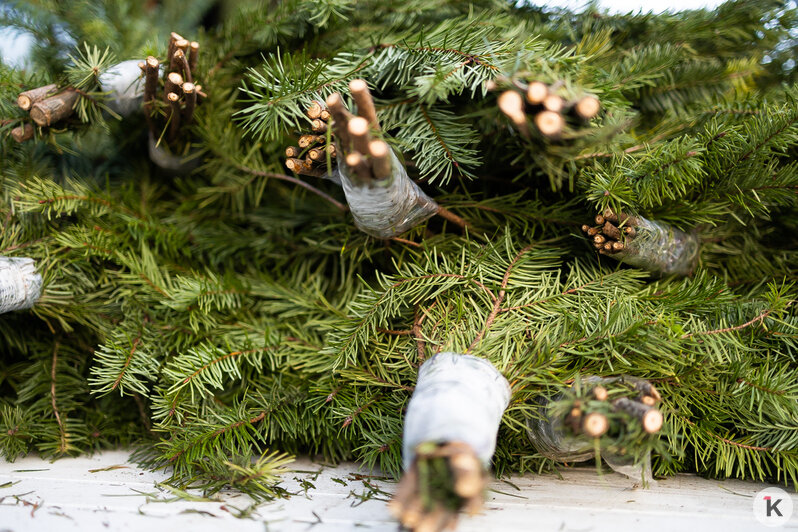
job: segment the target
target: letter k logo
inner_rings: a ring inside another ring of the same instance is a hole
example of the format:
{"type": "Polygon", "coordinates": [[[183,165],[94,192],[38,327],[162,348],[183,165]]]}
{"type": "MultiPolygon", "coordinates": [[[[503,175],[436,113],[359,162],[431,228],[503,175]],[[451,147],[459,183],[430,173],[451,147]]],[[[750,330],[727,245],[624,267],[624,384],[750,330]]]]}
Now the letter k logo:
{"type": "Polygon", "coordinates": [[[772,513],[774,513],[780,517],[782,517],[782,514],[778,507],[779,503],[781,503],[782,499],[776,499],[774,503],[771,496],[765,496],[764,499],[766,502],[766,513],[768,517],[771,517],[772,513]]]}

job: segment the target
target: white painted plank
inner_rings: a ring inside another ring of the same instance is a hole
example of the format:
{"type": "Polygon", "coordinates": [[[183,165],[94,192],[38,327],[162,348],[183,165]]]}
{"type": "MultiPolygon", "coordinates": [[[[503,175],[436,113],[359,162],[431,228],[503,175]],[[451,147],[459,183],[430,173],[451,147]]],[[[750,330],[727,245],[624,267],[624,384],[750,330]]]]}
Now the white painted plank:
{"type": "MultiPolygon", "coordinates": [[[[294,495],[287,499],[263,503],[247,518],[236,518],[234,513],[253,504],[248,497],[229,492],[220,493],[213,502],[161,502],[173,496],[158,485],[167,475],[145,471],[128,462],[127,451],[108,451],[94,456],[63,459],[50,463],[31,456],[13,463],[0,462],[0,485],[14,484],[0,488],[0,532],[72,531],[93,532],[110,530],[158,532],[234,530],[240,532],[275,530],[325,532],[357,530],[394,531],[398,528],[386,510],[384,501],[396,486],[393,482],[372,478],[367,481],[380,490],[374,499],[363,502],[356,496],[373,492],[357,474],[356,465],[324,466],[303,458],[293,465],[296,470],[321,471],[318,475],[305,472],[288,474],[281,485],[294,495]],[[299,482],[310,481],[313,486],[305,493],[299,482]],[[119,469],[89,472],[121,464],[119,469]],[[344,480],[345,486],[332,479],[344,480]]],[[[661,481],[649,489],[636,488],[631,480],[612,472],[598,476],[593,468],[562,469],[560,477],[556,475],[527,475],[508,479],[514,485],[498,480],[492,482],[484,514],[460,520],[459,531],[619,531],[632,529],[650,531],[691,530],[732,532],[755,530],[761,527],[753,518],[752,497],[766,485],[739,481],[711,481],[685,474],[661,481]]],[[[795,515],[786,528],[798,528],[795,515]]],[[[798,499],[793,494],[794,505],[798,508],[798,499]]]]}

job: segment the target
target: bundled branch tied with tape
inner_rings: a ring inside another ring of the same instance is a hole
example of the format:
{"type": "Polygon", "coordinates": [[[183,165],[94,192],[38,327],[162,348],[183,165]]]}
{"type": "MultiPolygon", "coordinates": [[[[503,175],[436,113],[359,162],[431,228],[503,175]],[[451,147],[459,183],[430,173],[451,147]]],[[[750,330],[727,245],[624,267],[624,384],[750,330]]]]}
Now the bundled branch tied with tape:
{"type": "Polygon", "coordinates": [[[307,113],[312,122],[313,133],[300,136],[299,145],[286,147],[286,166],[295,173],[319,177],[327,175],[341,184],[356,225],[360,230],[376,238],[391,238],[405,232],[443,210],[410,179],[405,168],[388,144],[380,138],[381,130],[375,107],[366,82],[360,78],[349,83],[350,92],[357,107],[357,115],[353,115],[347,108],[340,93],[330,94],[325,103],[313,102],[307,113]],[[334,145],[327,144],[328,128],[334,139],[334,145]],[[338,167],[331,168],[333,161],[338,167]]]}
{"type": "Polygon", "coordinates": [[[696,266],[700,249],[700,243],[697,234],[684,232],[664,223],[648,220],[640,216],[630,216],[607,209],[601,214],[596,216],[594,226],[583,225],[582,229],[591,239],[594,246],[600,254],[607,255],[627,264],[661,275],[690,275],[696,266]]]}
{"type": "Polygon", "coordinates": [[[339,169],[343,189],[357,227],[364,232],[377,238],[389,238],[400,234],[438,213],[438,204],[428,196],[409,178],[406,170],[390,147],[384,141],[372,138],[372,133],[379,133],[380,127],[373,102],[365,80],[355,79],[348,86],[357,106],[358,116],[351,115],[344,105],[341,95],[337,93],[330,95],[326,102],[333,119],[332,125],[342,157],[339,157],[339,169]]]}
{"type": "Polygon", "coordinates": [[[162,66],[158,59],[151,56],[139,64],[144,76],[143,99],[144,112],[150,132],[149,147],[150,158],[157,165],[167,170],[176,171],[191,170],[199,164],[199,159],[191,157],[189,140],[186,130],[192,123],[197,105],[208,96],[198,82],[198,71],[200,47],[199,42],[189,41],[173,31],[170,36],[166,60],[162,66]],[[161,73],[163,74],[161,99],[157,98],[161,73]]]}
{"type": "Polygon", "coordinates": [[[597,452],[614,470],[637,480],[651,483],[650,450],[642,448],[641,444],[661,430],[664,418],[656,405],[661,401],[661,396],[653,385],[645,380],[627,376],[605,378],[590,376],[581,379],[568,389],[550,397],[542,396],[538,398],[540,416],[528,419],[527,424],[530,441],[541,455],[559,462],[582,462],[597,457],[597,452]],[[639,456],[635,456],[635,446],[640,447],[642,451],[639,456]]]}
{"type": "Polygon", "coordinates": [[[487,360],[469,355],[443,352],[428,360],[420,367],[416,386],[405,415],[403,441],[403,455],[405,472],[389,508],[405,527],[418,531],[433,532],[456,526],[458,512],[477,513],[482,507],[487,481],[487,473],[495,448],[498,429],[503,414],[509,403],[510,387],[507,381],[487,360]]]}
{"type": "Polygon", "coordinates": [[[36,271],[35,262],[30,258],[20,258],[0,257],[0,314],[13,311],[32,308],[39,299],[41,295],[43,280],[41,275],[36,271]]]}

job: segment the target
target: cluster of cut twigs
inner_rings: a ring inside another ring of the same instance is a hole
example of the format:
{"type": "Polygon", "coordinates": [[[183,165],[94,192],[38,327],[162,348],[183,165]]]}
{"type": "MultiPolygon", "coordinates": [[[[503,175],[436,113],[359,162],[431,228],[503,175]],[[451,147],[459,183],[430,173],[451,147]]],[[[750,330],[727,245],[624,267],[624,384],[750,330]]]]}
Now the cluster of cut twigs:
{"type": "MultiPolygon", "coordinates": [[[[73,88],[69,87],[60,90],[56,84],[51,84],[21,92],[17,99],[17,104],[23,111],[28,111],[31,119],[40,127],[48,127],[73,115],[75,104],[79,97],[79,92],[73,88]]],[[[22,143],[32,138],[34,134],[34,127],[32,123],[26,122],[11,130],[11,136],[17,142],[22,143]]]]}
{"type": "MultiPolygon", "coordinates": [[[[662,428],[663,418],[661,413],[656,407],[657,403],[661,400],[661,396],[654,386],[646,380],[627,377],[600,379],[605,384],[611,384],[617,382],[625,386],[630,386],[637,395],[632,398],[624,396],[613,399],[610,404],[611,411],[622,412],[639,420],[645,432],[652,434],[657,432],[662,428]]],[[[569,427],[574,434],[582,434],[594,438],[599,437],[606,433],[609,428],[609,422],[605,414],[596,411],[585,413],[586,404],[577,398],[566,416],[564,424],[569,427]]],[[[610,400],[610,394],[604,384],[596,384],[588,393],[589,398],[599,401],[606,401],[610,400]]]]}
{"type": "Polygon", "coordinates": [[[404,527],[419,532],[435,532],[448,529],[453,530],[457,523],[458,512],[462,510],[471,515],[476,514],[482,509],[484,494],[487,484],[487,475],[482,465],[470,446],[462,442],[449,442],[444,444],[428,443],[419,446],[413,464],[405,473],[392,500],[389,504],[389,509],[404,527]]]}
{"type": "Polygon", "coordinates": [[[391,176],[391,161],[390,148],[384,141],[372,139],[371,133],[381,131],[374,103],[365,80],[355,79],[349,83],[349,89],[357,108],[357,116],[352,115],[346,108],[340,93],[333,93],[327,98],[326,103],[332,114],[333,122],[333,131],[344,154],[344,162],[354,173],[358,181],[362,183],[385,179],[391,176]]]}
{"type": "Polygon", "coordinates": [[[199,51],[200,46],[198,42],[190,42],[172,31],[170,38],[167,56],[168,63],[164,63],[162,102],[158,102],[156,98],[159,87],[161,63],[157,58],[150,56],[138,65],[144,73],[145,79],[143,101],[144,110],[150,132],[154,138],[161,138],[161,133],[166,133],[167,142],[171,144],[179,138],[181,129],[191,124],[197,103],[208,97],[197,82],[199,51]],[[165,118],[165,125],[160,125],[157,119],[160,115],[165,118]]]}
{"type": "Polygon", "coordinates": [[[336,160],[337,152],[334,143],[327,143],[327,134],[331,117],[330,111],[320,102],[314,101],[306,111],[307,116],[311,119],[312,133],[301,135],[298,141],[298,146],[288,146],[285,151],[287,168],[297,174],[319,177],[330,173],[332,163],[336,160]]]}
{"type": "Polygon", "coordinates": [[[634,239],[637,233],[636,229],[637,219],[620,213],[616,214],[610,209],[606,209],[603,213],[595,216],[595,226],[582,225],[582,229],[592,240],[594,246],[600,254],[610,255],[624,251],[627,246],[625,243],[626,239],[634,239]]]}
{"type": "Polygon", "coordinates": [[[349,112],[340,93],[334,93],[326,98],[326,107],[319,102],[314,102],[306,113],[312,121],[313,133],[300,136],[298,147],[286,147],[286,166],[295,173],[320,177],[328,172],[327,159],[343,158],[343,162],[352,172],[354,177],[359,183],[364,184],[390,177],[392,165],[390,149],[385,141],[372,138],[372,133],[378,133],[380,129],[375,107],[366,82],[361,79],[354,79],[349,84],[350,92],[357,106],[357,116],[349,112]],[[336,145],[327,144],[327,131],[331,127],[336,145]]]}
{"type": "Polygon", "coordinates": [[[601,108],[598,98],[590,94],[568,100],[559,93],[564,84],[560,82],[548,85],[540,81],[533,81],[527,84],[517,80],[502,79],[491,82],[490,88],[496,89],[503,85],[509,85],[508,89],[503,91],[498,99],[498,107],[514,124],[523,136],[530,138],[533,130],[546,139],[556,139],[561,136],[569,122],[573,125],[580,126],[597,116],[601,108]]]}

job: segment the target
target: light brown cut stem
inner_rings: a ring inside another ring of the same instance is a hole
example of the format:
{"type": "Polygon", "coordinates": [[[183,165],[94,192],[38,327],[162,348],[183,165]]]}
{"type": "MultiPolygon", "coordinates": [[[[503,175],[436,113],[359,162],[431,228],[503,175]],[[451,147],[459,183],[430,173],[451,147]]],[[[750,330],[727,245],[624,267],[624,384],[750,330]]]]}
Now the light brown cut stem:
{"type": "Polygon", "coordinates": [[[391,514],[396,518],[400,517],[404,508],[412,499],[415,495],[417,490],[418,476],[417,467],[410,467],[403,475],[400,481],[394,496],[388,504],[388,508],[391,514]]]}
{"type": "Polygon", "coordinates": [[[523,108],[523,99],[519,93],[513,90],[509,90],[502,93],[499,97],[497,101],[499,108],[513,123],[525,138],[529,136],[529,130],[526,117],[523,108]]]}
{"type": "Polygon", "coordinates": [[[556,137],[561,134],[564,126],[564,121],[562,117],[559,113],[551,111],[542,111],[536,115],[534,121],[537,128],[541,134],[547,137],[556,137]]]}
{"type": "Polygon", "coordinates": [[[177,139],[180,127],[180,110],[179,95],[174,92],[167,93],[167,102],[170,104],[168,142],[172,143],[177,139]]]}
{"type": "Polygon", "coordinates": [[[28,90],[23,92],[18,95],[17,104],[22,110],[28,111],[35,103],[44,99],[53,94],[58,88],[56,84],[48,85],[28,90]]]}
{"type": "Polygon", "coordinates": [[[176,42],[184,38],[175,32],[171,32],[170,37],[167,54],[167,57],[170,58],[172,57],[176,49],[176,42]]]}
{"type": "Polygon", "coordinates": [[[327,122],[331,119],[331,114],[327,109],[323,109],[320,114],[319,118],[324,121],[327,122]]]}
{"type": "Polygon", "coordinates": [[[193,115],[195,111],[197,95],[196,94],[195,85],[190,82],[185,82],[182,87],[185,98],[185,107],[183,111],[183,118],[186,125],[190,125],[193,120],[193,115]]]}
{"type": "Polygon", "coordinates": [[[287,168],[296,173],[316,177],[320,177],[324,175],[325,171],[320,169],[314,168],[304,160],[295,158],[290,158],[285,163],[287,168]]]}
{"type": "Polygon", "coordinates": [[[321,104],[316,101],[312,101],[311,106],[307,109],[306,113],[309,118],[313,120],[320,118],[323,108],[321,104]]]}
{"type": "Polygon", "coordinates": [[[594,243],[598,244],[602,244],[605,243],[606,238],[602,235],[596,234],[593,238],[594,243]]]}
{"type": "Polygon", "coordinates": [[[312,131],[316,133],[326,133],[327,129],[327,124],[323,121],[319,119],[314,119],[312,122],[312,131]]]}
{"type": "Polygon", "coordinates": [[[605,218],[601,215],[600,214],[595,217],[595,223],[598,225],[603,225],[605,222],[605,218]]]}
{"type": "Polygon", "coordinates": [[[316,135],[306,134],[299,137],[298,144],[300,148],[304,149],[314,144],[324,141],[324,137],[316,135]]]}
{"type": "Polygon", "coordinates": [[[176,72],[172,72],[168,74],[164,84],[164,101],[169,104],[169,94],[175,93],[175,94],[179,93],[184,82],[182,76],[176,72]]]}
{"type": "Polygon", "coordinates": [[[151,103],[155,98],[157,90],[159,68],[160,64],[158,59],[150,55],[145,62],[145,82],[143,98],[145,106],[151,103]]]}
{"type": "Polygon", "coordinates": [[[543,101],[543,105],[546,110],[558,113],[561,112],[564,106],[564,99],[557,95],[549,94],[543,101]]]}
{"type": "Polygon", "coordinates": [[[594,387],[592,391],[593,394],[596,399],[602,401],[606,401],[608,397],[608,393],[606,389],[602,386],[598,385],[598,386],[594,387]]]}
{"type": "Polygon", "coordinates": [[[322,161],[325,157],[325,152],[323,148],[314,148],[308,151],[308,157],[313,161],[322,161]]]}
{"type": "Polygon", "coordinates": [[[655,408],[627,398],[619,398],[612,403],[615,410],[624,412],[639,419],[643,426],[644,430],[648,433],[655,433],[659,431],[663,422],[663,418],[661,412],[655,408]]]}
{"type": "Polygon", "coordinates": [[[604,234],[616,240],[620,240],[622,235],[619,229],[608,221],[604,223],[602,230],[604,234]]]}
{"type": "Polygon", "coordinates": [[[371,127],[377,131],[380,127],[372,97],[368,88],[366,81],[362,79],[354,79],[349,84],[350,92],[358,108],[358,115],[366,119],[371,127]]]}
{"type": "Polygon", "coordinates": [[[346,155],[346,165],[353,170],[358,180],[364,183],[371,181],[373,177],[366,161],[360,153],[356,151],[354,151],[346,155]]]}
{"type": "Polygon", "coordinates": [[[347,129],[348,123],[352,116],[344,105],[342,96],[338,93],[332,93],[326,100],[326,104],[333,117],[333,130],[342,148],[345,153],[351,149],[350,140],[347,129]]]}
{"type": "Polygon", "coordinates": [[[661,401],[661,395],[653,384],[646,380],[641,379],[635,381],[634,385],[634,389],[647,396],[652,397],[656,401],[661,401]]]}
{"type": "Polygon", "coordinates": [[[196,72],[198,67],[199,55],[199,50],[200,46],[198,42],[192,41],[190,44],[189,68],[193,76],[196,72]]]}
{"type": "Polygon", "coordinates": [[[613,252],[619,252],[624,250],[625,248],[624,244],[621,242],[613,242],[612,244],[612,248],[613,252]]]}
{"type": "Polygon", "coordinates": [[[178,63],[182,70],[184,74],[185,81],[193,83],[193,76],[186,54],[182,50],[178,49],[175,53],[178,63]]]}
{"type": "Polygon", "coordinates": [[[358,116],[351,119],[348,124],[348,134],[351,140],[352,144],[354,150],[363,154],[369,153],[369,124],[366,118],[358,116]]]}
{"type": "Polygon", "coordinates": [[[285,149],[285,154],[287,158],[296,158],[300,155],[301,151],[298,147],[290,146],[285,149]]]}
{"type": "Polygon", "coordinates": [[[58,94],[38,101],[32,105],[30,113],[31,118],[40,126],[45,127],[57,122],[68,117],[73,113],[74,107],[79,97],[78,92],[71,88],[65,90],[58,94]]]}
{"type": "Polygon", "coordinates": [[[385,141],[376,140],[369,143],[369,150],[372,160],[372,171],[376,179],[385,179],[391,176],[392,171],[390,153],[390,148],[385,141]]]}
{"type": "Polygon", "coordinates": [[[448,520],[447,517],[448,512],[442,505],[437,504],[434,509],[430,512],[423,514],[420,521],[414,528],[414,532],[439,532],[443,529],[442,524],[448,520]]]}
{"type": "Polygon", "coordinates": [[[158,86],[159,68],[160,64],[158,59],[152,56],[148,56],[145,62],[145,80],[143,98],[143,108],[146,122],[151,133],[155,136],[155,125],[151,116],[158,86]]]}
{"type": "Polygon", "coordinates": [[[543,83],[538,81],[534,81],[529,84],[526,95],[527,102],[533,105],[540,105],[548,95],[548,89],[547,85],[543,83]]]}
{"type": "Polygon", "coordinates": [[[33,125],[29,123],[24,124],[16,127],[11,130],[11,135],[14,140],[18,143],[22,143],[32,138],[34,134],[34,129],[33,125]]]}
{"type": "Polygon", "coordinates": [[[577,101],[574,107],[574,110],[578,116],[584,120],[588,120],[598,115],[600,108],[600,101],[594,96],[586,96],[577,101]]]}
{"type": "Polygon", "coordinates": [[[626,237],[632,238],[636,236],[636,231],[634,227],[633,227],[628,226],[624,228],[624,233],[628,236],[626,237]]]}
{"type": "Polygon", "coordinates": [[[189,41],[181,38],[174,42],[174,49],[171,53],[170,58],[170,71],[174,71],[181,67],[181,63],[180,56],[176,55],[179,50],[184,56],[188,49],[189,41]]]}
{"type": "Polygon", "coordinates": [[[600,413],[594,412],[585,416],[582,422],[582,430],[587,435],[594,438],[599,437],[606,433],[609,427],[609,423],[606,417],[600,413]]]}

